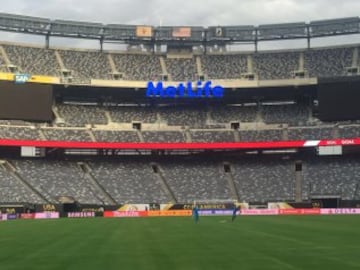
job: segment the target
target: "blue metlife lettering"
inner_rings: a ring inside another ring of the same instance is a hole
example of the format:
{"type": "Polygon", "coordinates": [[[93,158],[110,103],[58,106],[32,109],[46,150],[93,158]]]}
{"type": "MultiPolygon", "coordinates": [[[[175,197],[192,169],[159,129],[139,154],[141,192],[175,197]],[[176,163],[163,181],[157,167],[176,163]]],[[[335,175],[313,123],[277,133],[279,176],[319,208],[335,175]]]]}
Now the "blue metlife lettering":
{"type": "Polygon", "coordinates": [[[202,98],[204,97],[209,98],[213,97],[214,98],[219,98],[223,97],[224,93],[224,89],[221,85],[211,86],[212,81],[207,81],[203,83],[202,81],[198,81],[193,90],[192,82],[183,83],[179,83],[178,86],[168,86],[164,88],[162,81],[157,82],[156,87],[153,82],[149,81],[147,85],[147,89],[146,94],[147,97],[173,98],[179,97],[194,98],[202,98]]]}

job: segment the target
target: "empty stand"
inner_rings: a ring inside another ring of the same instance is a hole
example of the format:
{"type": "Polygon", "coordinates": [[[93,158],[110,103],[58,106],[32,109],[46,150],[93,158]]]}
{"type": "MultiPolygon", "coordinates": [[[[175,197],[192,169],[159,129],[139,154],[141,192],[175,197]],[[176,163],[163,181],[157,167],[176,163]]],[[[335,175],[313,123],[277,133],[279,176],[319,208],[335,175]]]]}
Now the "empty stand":
{"type": "Polygon", "coordinates": [[[262,80],[287,79],[292,78],[295,70],[298,70],[299,64],[299,57],[298,53],[294,52],[280,52],[278,53],[258,53],[254,55],[254,73],[257,74],[259,79],[262,80]]]}
{"type": "Polygon", "coordinates": [[[196,68],[196,64],[194,59],[178,59],[166,58],[165,63],[167,68],[167,72],[169,72],[173,81],[184,81],[184,82],[197,80],[196,79],[196,75],[197,73],[196,68]]]}
{"type": "Polygon", "coordinates": [[[175,143],[186,142],[186,138],[184,132],[180,131],[143,131],[142,134],[145,142],[171,142],[175,143]]]}
{"type": "Polygon", "coordinates": [[[201,106],[167,106],[165,107],[159,107],[158,109],[160,113],[161,119],[166,121],[169,126],[184,126],[182,127],[188,126],[194,128],[200,128],[206,126],[207,118],[207,113],[205,108],[201,106]]]}
{"type": "Polygon", "coordinates": [[[288,158],[273,156],[248,156],[246,157],[204,157],[200,158],[192,157],[169,157],[165,159],[143,158],[126,158],[107,160],[103,159],[99,160],[95,159],[81,162],[73,161],[33,159],[2,160],[0,166],[0,202],[11,203],[19,202],[38,203],[58,203],[58,196],[65,196],[72,197],[77,202],[87,204],[132,203],[166,203],[172,201],[190,203],[215,199],[220,200],[230,200],[235,199],[248,202],[261,202],[294,201],[297,188],[302,199],[306,201],[315,196],[330,196],[348,200],[356,199],[360,174],[360,161],[358,157],[302,157],[302,170],[296,171],[296,162],[288,158]],[[301,182],[297,183],[295,177],[302,177],[301,182]]]}
{"type": "Polygon", "coordinates": [[[149,123],[155,123],[157,120],[157,111],[155,108],[143,106],[116,106],[111,107],[108,107],[107,110],[109,111],[111,118],[113,122],[124,123],[138,122],[149,123]]]}
{"type": "Polygon", "coordinates": [[[57,161],[37,160],[14,160],[12,162],[21,176],[25,180],[34,188],[44,195],[47,200],[53,203],[58,202],[57,198],[60,196],[68,196],[72,197],[77,201],[81,203],[87,203],[102,204],[102,199],[98,197],[96,190],[91,184],[84,174],[77,165],[76,162],[57,161]]]}
{"type": "Polygon", "coordinates": [[[10,63],[14,66],[16,66],[19,72],[27,73],[35,75],[60,76],[60,67],[57,63],[56,56],[55,58],[54,50],[50,50],[43,48],[27,47],[12,45],[2,45],[9,59],[10,63]]]}
{"type": "Polygon", "coordinates": [[[91,135],[90,135],[88,130],[84,129],[80,129],[62,128],[43,128],[42,130],[47,140],[68,141],[83,141],[88,142],[92,141],[91,135]]]}
{"type": "Polygon", "coordinates": [[[197,200],[202,200],[204,201],[210,198],[229,200],[231,199],[231,194],[230,189],[227,184],[228,183],[224,172],[218,162],[209,160],[205,161],[195,160],[178,160],[171,162],[160,162],[160,168],[164,171],[164,176],[168,184],[173,191],[178,201],[192,203],[197,200]]]}
{"type": "Polygon", "coordinates": [[[141,54],[135,55],[137,54],[112,54],[113,59],[115,64],[118,71],[124,74],[124,79],[131,80],[138,80],[142,81],[155,80],[159,80],[162,73],[159,57],[154,55],[141,54]]]}
{"type": "Polygon", "coordinates": [[[140,140],[137,132],[133,130],[132,131],[122,130],[94,130],[92,131],[96,139],[96,141],[101,142],[140,142],[140,140]]]}
{"type": "Polygon", "coordinates": [[[24,203],[28,202],[35,203],[42,203],[46,202],[39,198],[36,193],[30,191],[16,176],[13,171],[13,168],[7,168],[3,160],[0,165],[0,203],[24,203]]]}
{"type": "Polygon", "coordinates": [[[38,130],[32,127],[20,127],[4,126],[0,126],[0,137],[3,139],[14,139],[33,140],[38,140],[40,135],[38,130]]]}
{"type": "MultiPolygon", "coordinates": [[[[112,53],[109,60],[108,53],[82,50],[57,50],[35,47],[6,44],[2,46],[10,65],[16,68],[20,72],[39,75],[62,76],[62,70],[69,71],[73,83],[90,83],[91,79],[120,79],[144,81],[162,79],[162,75],[168,75],[169,79],[177,81],[197,80],[199,73],[199,66],[201,66],[201,73],[209,79],[240,79],[246,74],[252,74],[260,80],[269,80],[290,79],[295,77],[298,71],[303,72],[305,76],[316,77],[325,77],[347,75],[349,67],[357,68],[356,53],[357,47],[319,48],[294,52],[288,51],[263,52],[255,53],[230,53],[201,55],[197,61],[193,58],[186,59],[180,58],[165,58],[161,56],[145,53],[112,53]],[[163,58],[163,67],[161,63],[160,58],[163,58]]],[[[1,68],[6,72],[6,61],[0,57],[1,68]]]]}
{"type": "Polygon", "coordinates": [[[172,200],[167,196],[166,192],[162,190],[158,177],[154,173],[150,164],[146,162],[136,161],[114,161],[112,162],[91,162],[90,165],[92,173],[97,180],[112,197],[119,203],[142,203],[144,202],[165,203],[172,200]]]}
{"type": "Polygon", "coordinates": [[[91,52],[64,50],[59,50],[58,52],[62,59],[65,69],[71,71],[71,75],[73,78],[73,82],[84,83],[90,83],[90,79],[110,79],[112,71],[111,72],[111,67],[105,54],[100,52],[91,52]]]}
{"type": "Polygon", "coordinates": [[[246,55],[239,55],[233,54],[235,55],[205,55],[201,57],[203,72],[207,75],[209,79],[239,79],[242,73],[247,73],[247,59],[246,55]]]}
{"type": "Polygon", "coordinates": [[[225,130],[211,130],[213,131],[207,130],[201,130],[203,131],[197,130],[192,130],[191,133],[192,142],[234,142],[235,140],[233,131],[225,130]]]}
{"type": "Polygon", "coordinates": [[[302,126],[307,125],[309,118],[309,107],[304,104],[274,104],[272,105],[262,105],[261,107],[262,113],[262,117],[265,123],[270,124],[279,124],[284,123],[293,126],[302,126]]]}
{"type": "Polygon", "coordinates": [[[305,58],[304,67],[308,72],[310,77],[324,77],[339,76],[347,74],[346,73],[345,67],[350,67],[352,63],[353,49],[351,48],[331,48],[329,49],[313,49],[309,51],[305,51],[304,58],[305,58]]]}
{"type": "Polygon", "coordinates": [[[274,159],[262,160],[261,159],[235,160],[231,161],[232,172],[235,184],[239,193],[240,200],[255,202],[280,201],[289,200],[295,200],[295,174],[293,162],[284,160],[279,161],[274,159]]]}
{"type": "Polygon", "coordinates": [[[65,122],[64,124],[67,126],[76,127],[83,127],[87,125],[103,125],[107,124],[107,121],[104,109],[98,106],[89,105],[87,106],[83,105],[67,104],[58,104],[57,107],[59,115],[65,122]]]}
{"type": "Polygon", "coordinates": [[[261,130],[242,130],[240,131],[240,135],[241,141],[249,142],[254,141],[274,141],[283,140],[284,136],[283,131],[282,129],[267,129],[269,130],[263,129],[259,129],[261,130]]]}
{"type": "Polygon", "coordinates": [[[334,133],[334,128],[332,127],[307,127],[309,128],[304,127],[300,127],[298,128],[289,128],[288,131],[288,139],[291,140],[304,140],[325,139],[335,139],[336,137],[334,133]]]}
{"type": "Polygon", "coordinates": [[[258,108],[255,104],[250,106],[220,106],[215,109],[211,110],[211,116],[213,120],[217,123],[243,122],[255,122],[257,116],[258,108]]]}
{"type": "Polygon", "coordinates": [[[303,191],[304,189],[303,199],[307,199],[314,195],[331,196],[337,196],[343,199],[354,199],[356,189],[358,181],[360,178],[360,161],[357,157],[352,159],[344,157],[340,158],[336,157],[330,157],[328,158],[316,158],[305,160],[303,163],[304,185],[303,191]]]}

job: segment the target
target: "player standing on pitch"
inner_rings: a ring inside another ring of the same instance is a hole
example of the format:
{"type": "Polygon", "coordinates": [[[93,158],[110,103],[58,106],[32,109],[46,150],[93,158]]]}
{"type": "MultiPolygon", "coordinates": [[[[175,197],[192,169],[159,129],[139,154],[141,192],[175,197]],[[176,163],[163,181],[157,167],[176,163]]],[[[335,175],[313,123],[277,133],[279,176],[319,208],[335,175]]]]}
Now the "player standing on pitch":
{"type": "Polygon", "coordinates": [[[193,207],[192,214],[196,224],[197,222],[198,224],[199,218],[199,210],[197,205],[196,205],[193,207]]]}
{"type": "Polygon", "coordinates": [[[233,223],[236,217],[237,213],[238,211],[240,215],[241,212],[240,209],[240,206],[236,206],[235,204],[232,214],[232,221],[233,223]]]}

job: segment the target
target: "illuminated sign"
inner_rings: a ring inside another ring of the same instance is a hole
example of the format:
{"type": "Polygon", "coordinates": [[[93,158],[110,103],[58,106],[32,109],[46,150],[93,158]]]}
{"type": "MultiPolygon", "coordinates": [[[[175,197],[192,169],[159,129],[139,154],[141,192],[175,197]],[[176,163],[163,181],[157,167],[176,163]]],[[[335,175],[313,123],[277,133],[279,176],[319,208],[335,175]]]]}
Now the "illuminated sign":
{"type": "Polygon", "coordinates": [[[137,26],[136,29],[136,36],[139,37],[152,37],[152,27],[150,26],[137,26]]]}
{"type": "Polygon", "coordinates": [[[28,74],[15,74],[14,76],[14,80],[16,84],[22,84],[26,83],[30,78],[31,80],[31,76],[28,74]]]}
{"type": "Polygon", "coordinates": [[[186,38],[191,37],[191,28],[189,27],[174,27],[173,30],[172,35],[173,37],[182,38],[186,38]]]}
{"type": "Polygon", "coordinates": [[[223,97],[224,93],[224,89],[221,85],[211,86],[212,81],[207,81],[202,84],[202,81],[198,81],[195,88],[193,87],[192,82],[182,83],[176,86],[170,86],[164,87],[162,82],[157,82],[156,86],[150,81],[147,86],[146,96],[149,97],[172,98],[182,97],[191,98],[219,98],[223,97]]]}
{"type": "Polygon", "coordinates": [[[215,33],[216,37],[222,37],[223,35],[223,29],[221,27],[217,27],[215,30],[215,33]]]}

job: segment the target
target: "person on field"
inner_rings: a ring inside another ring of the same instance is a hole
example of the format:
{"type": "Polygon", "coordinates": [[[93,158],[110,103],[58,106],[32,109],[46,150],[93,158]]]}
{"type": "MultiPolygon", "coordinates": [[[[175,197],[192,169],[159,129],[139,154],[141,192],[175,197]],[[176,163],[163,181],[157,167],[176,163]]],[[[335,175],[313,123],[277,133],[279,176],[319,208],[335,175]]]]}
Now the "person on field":
{"type": "Polygon", "coordinates": [[[232,221],[233,223],[236,218],[238,211],[240,215],[240,206],[234,206],[234,208],[232,214],[232,221]]]}
{"type": "Polygon", "coordinates": [[[194,219],[195,223],[198,223],[199,219],[199,210],[197,205],[196,204],[193,208],[192,213],[192,215],[194,219]]]}

